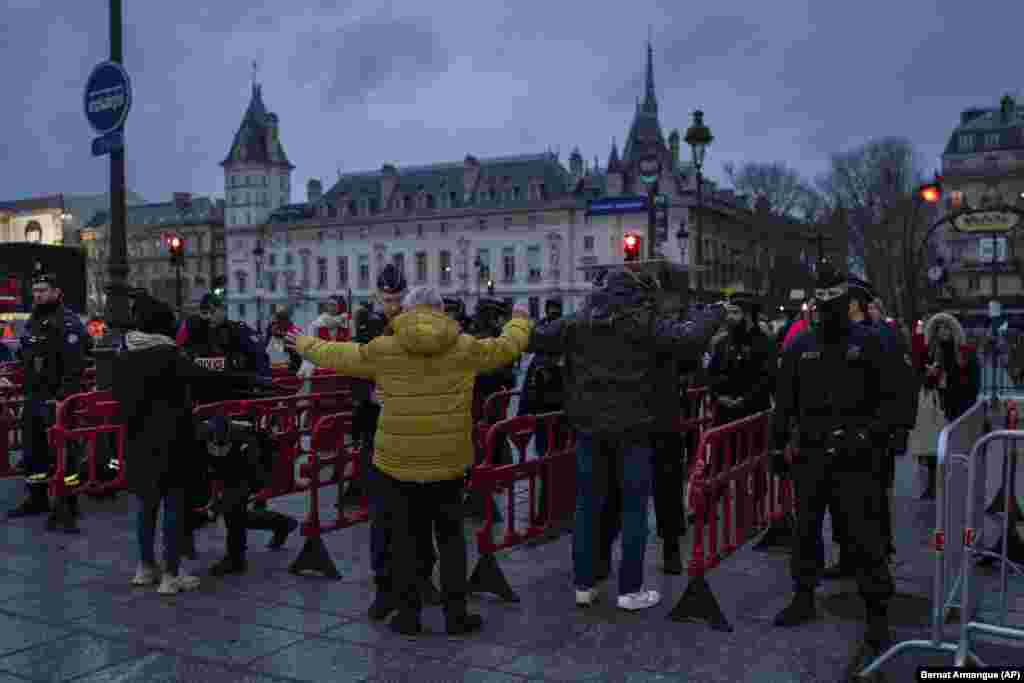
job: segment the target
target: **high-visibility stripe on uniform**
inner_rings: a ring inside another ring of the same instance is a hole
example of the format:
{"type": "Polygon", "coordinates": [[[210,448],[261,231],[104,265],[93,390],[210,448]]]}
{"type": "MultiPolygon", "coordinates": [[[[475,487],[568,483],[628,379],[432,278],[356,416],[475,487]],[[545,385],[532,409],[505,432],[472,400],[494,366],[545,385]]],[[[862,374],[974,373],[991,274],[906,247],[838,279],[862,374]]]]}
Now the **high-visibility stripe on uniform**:
{"type": "Polygon", "coordinates": [[[42,473],[44,474],[38,474],[28,475],[25,479],[30,483],[34,483],[45,482],[48,478],[48,474],[42,473]]]}

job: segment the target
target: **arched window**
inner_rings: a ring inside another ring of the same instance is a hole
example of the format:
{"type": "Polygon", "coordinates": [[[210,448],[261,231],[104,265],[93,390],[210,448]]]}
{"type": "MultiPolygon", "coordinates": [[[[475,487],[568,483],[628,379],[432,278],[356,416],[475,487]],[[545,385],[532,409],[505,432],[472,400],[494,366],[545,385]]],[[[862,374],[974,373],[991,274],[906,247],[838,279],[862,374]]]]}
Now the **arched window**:
{"type": "Polygon", "coordinates": [[[25,231],[25,238],[27,242],[41,243],[43,235],[41,226],[37,221],[33,220],[27,224],[25,231]]]}

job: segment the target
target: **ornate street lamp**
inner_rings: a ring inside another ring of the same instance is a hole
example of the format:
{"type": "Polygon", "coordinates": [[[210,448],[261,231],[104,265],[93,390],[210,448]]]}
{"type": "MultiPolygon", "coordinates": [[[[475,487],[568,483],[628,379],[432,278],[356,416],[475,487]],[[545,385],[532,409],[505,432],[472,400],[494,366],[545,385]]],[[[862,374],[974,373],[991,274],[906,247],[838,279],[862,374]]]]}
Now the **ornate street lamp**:
{"type": "Polygon", "coordinates": [[[693,123],[687,131],[684,139],[691,148],[692,158],[696,173],[697,187],[697,204],[696,227],[697,232],[696,259],[699,268],[697,274],[698,279],[697,294],[700,301],[703,297],[703,274],[700,268],[703,264],[703,230],[702,219],[703,197],[703,179],[702,170],[705,159],[707,147],[713,142],[714,138],[709,128],[704,124],[703,119],[704,113],[700,110],[693,112],[693,123]]]}

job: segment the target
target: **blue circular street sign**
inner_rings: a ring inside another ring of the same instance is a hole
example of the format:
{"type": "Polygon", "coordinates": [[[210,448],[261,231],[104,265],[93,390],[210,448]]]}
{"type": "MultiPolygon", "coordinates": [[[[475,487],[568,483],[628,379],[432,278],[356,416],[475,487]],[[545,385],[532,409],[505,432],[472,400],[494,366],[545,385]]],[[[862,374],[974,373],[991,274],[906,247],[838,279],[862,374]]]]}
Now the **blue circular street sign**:
{"type": "Polygon", "coordinates": [[[104,135],[120,128],[124,123],[131,105],[131,86],[128,74],[120,64],[108,61],[98,64],[91,73],[86,84],[84,99],[84,106],[86,118],[97,134],[104,135]]]}

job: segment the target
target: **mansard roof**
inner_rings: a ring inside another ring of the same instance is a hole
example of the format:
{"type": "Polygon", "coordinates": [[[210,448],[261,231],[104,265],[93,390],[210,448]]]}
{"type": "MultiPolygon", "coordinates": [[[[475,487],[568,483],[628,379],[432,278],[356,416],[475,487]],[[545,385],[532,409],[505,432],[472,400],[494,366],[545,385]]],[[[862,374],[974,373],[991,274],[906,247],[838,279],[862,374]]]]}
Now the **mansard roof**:
{"type": "MultiPolygon", "coordinates": [[[[172,201],[168,202],[150,203],[127,207],[126,224],[133,226],[155,226],[162,225],[177,226],[208,225],[222,222],[223,218],[215,202],[206,197],[192,197],[189,205],[184,211],[172,201]]],[[[109,211],[96,211],[85,227],[93,228],[110,224],[109,211]]]]}
{"type": "Polygon", "coordinates": [[[268,111],[263,101],[260,84],[254,84],[250,101],[238,130],[235,135],[227,157],[221,163],[222,167],[232,163],[255,163],[294,168],[287,158],[279,137],[278,117],[273,113],[268,111]]]}
{"type": "Polygon", "coordinates": [[[526,205],[530,203],[528,188],[530,181],[542,182],[549,197],[565,196],[570,191],[571,177],[553,153],[496,157],[404,167],[385,167],[380,170],[353,173],[340,176],[333,187],[327,191],[321,201],[334,206],[344,198],[377,200],[379,206],[391,197],[382,197],[384,177],[393,169],[397,180],[395,192],[398,196],[428,194],[440,197],[455,193],[456,201],[455,208],[465,206],[503,208],[518,204],[526,205]],[[467,195],[465,182],[468,164],[479,164],[479,176],[467,195]],[[506,191],[516,187],[520,188],[518,200],[506,196],[506,191]],[[492,200],[491,189],[495,193],[492,200]]]}

